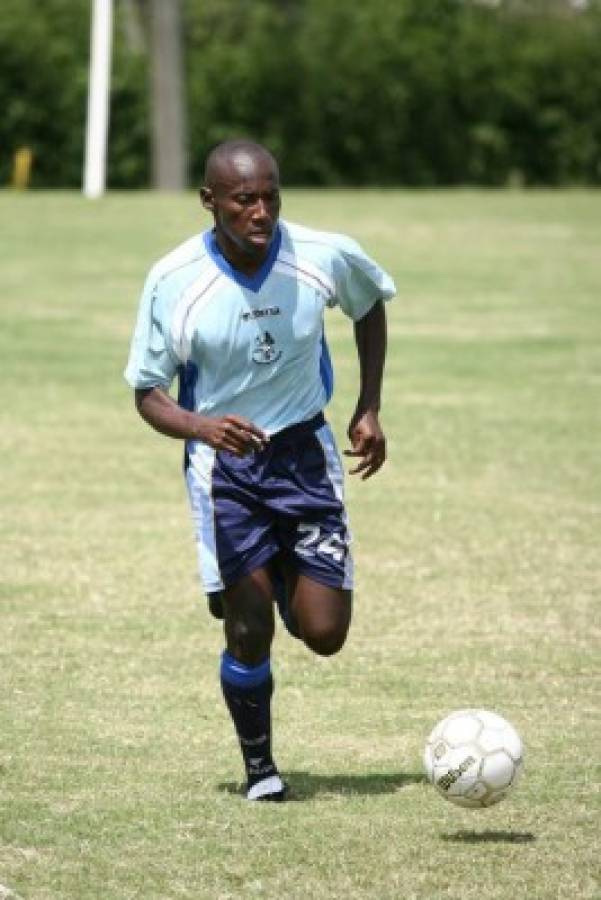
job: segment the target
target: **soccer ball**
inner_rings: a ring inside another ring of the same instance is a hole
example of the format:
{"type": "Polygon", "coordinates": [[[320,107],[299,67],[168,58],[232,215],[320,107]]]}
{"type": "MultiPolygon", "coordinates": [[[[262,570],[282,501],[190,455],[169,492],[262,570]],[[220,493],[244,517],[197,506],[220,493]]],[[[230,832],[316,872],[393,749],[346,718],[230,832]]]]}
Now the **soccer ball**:
{"type": "Polygon", "coordinates": [[[429,736],[424,751],[424,763],[428,778],[442,796],[460,806],[474,808],[488,807],[502,801],[515,786],[521,773],[523,762],[522,742],[515,728],[498,714],[484,710],[466,709],[453,712],[437,724],[429,736]]]}

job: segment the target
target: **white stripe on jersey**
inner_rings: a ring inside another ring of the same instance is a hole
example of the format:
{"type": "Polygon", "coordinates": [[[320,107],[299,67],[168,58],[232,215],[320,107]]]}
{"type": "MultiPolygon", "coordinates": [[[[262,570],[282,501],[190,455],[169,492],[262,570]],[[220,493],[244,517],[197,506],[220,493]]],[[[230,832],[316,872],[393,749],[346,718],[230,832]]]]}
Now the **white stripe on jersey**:
{"type": "Polygon", "coordinates": [[[190,449],[190,464],[186,472],[186,480],[196,537],[199,571],[205,591],[211,593],[222,590],[224,586],[220,574],[217,560],[214,504],[211,491],[211,477],[215,459],[215,450],[200,442],[196,442],[190,449]]]}
{"type": "Polygon", "coordinates": [[[299,259],[296,255],[281,249],[274,265],[274,270],[289,276],[298,278],[325,295],[328,304],[335,294],[335,285],[326,272],[304,258],[299,259]]]}
{"type": "Polygon", "coordinates": [[[346,528],[348,541],[345,562],[344,578],[342,588],[349,591],[353,588],[354,572],[354,564],[350,546],[352,541],[346,509],[344,502],[344,472],[333,434],[327,422],[316,431],[316,436],[322,448],[325,458],[327,475],[331,483],[336,497],[343,506],[343,518],[346,528]]]}
{"type": "Polygon", "coordinates": [[[201,312],[216,293],[224,276],[211,262],[208,267],[190,284],[178,299],[174,309],[171,327],[171,337],[173,349],[180,360],[183,364],[189,359],[192,339],[196,322],[201,312]]]}

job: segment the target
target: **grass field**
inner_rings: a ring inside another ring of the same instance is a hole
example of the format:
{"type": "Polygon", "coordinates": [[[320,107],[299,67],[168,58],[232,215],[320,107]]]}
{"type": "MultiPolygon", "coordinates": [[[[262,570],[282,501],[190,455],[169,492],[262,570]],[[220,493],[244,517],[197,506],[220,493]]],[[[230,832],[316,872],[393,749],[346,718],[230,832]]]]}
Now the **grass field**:
{"type": "MultiPolygon", "coordinates": [[[[390,462],[376,479],[347,485],[357,568],[355,618],[349,643],[338,657],[318,660],[279,630],[274,648],[276,756],[296,799],[282,806],[247,805],[237,793],[242,774],[238,751],[219,693],[216,670],[223,639],[198,590],[194,549],[176,442],[157,436],[137,417],[122,373],[141,282],[151,261],[204,224],[194,198],[123,194],[92,203],[70,194],[0,194],[2,299],[0,304],[1,404],[0,895],[43,900],[306,898],[320,900],[592,898],[601,896],[599,872],[601,501],[601,193],[441,192],[287,193],[285,216],[314,226],[350,232],[395,275],[400,296],[389,306],[390,340],[383,420],[389,437],[390,462]],[[517,724],[526,745],[526,776],[511,799],[488,811],[467,812],[448,805],[423,781],[421,755],[425,735],[443,713],[469,704],[497,709],[517,724]]],[[[334,311],[327,319],[338,383],[330,414],[341,443],[357,386],[350,323],[334,311]]]]}

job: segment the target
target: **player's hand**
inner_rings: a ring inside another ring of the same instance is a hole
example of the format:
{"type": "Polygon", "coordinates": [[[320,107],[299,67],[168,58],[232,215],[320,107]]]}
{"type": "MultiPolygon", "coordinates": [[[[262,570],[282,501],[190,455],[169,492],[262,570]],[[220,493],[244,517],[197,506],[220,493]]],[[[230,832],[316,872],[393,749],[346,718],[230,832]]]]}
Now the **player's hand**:
{"type": "Polygon", "coordinates": [[[199,438],[205,443],[217,450],[223,450],[231,453],[239,457],[243,457],[257,450],[263,450],[270,438],[265,432],[243,417],[231,415],[214,418],[201,416],[202,422],[199,426],[199,438]]]}
{"type": "Polygon", "coordinates": [[[359,458],[359,462],[354,468],[350,470],[350,474],[360,474],[362,480],[369,478],[381,468],[386,458],[386,441],[377,416],[374,411],[369,410],[364,412],[356,412],[352,419],[348,429],[348,436],[353,447],[344,451],[346,456],[359,458]]]}

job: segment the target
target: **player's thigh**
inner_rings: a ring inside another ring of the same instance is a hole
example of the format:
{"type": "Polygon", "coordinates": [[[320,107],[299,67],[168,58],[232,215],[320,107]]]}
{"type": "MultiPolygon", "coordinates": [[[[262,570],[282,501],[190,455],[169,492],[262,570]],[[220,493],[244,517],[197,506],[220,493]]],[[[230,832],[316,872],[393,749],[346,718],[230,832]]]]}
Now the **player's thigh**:
{"type": "Polygon", "coordinates": [[[288,560],[293,560],[297,572],[318,583],[338,589],[351,590],[353,585],[353,562],[351,550],[351,538],[344,501],[342,465],[330,427],[326,424],[305,439],[296,451],[294,477],[288,486],[284,514],[277,517],[277,531],[279,542],[288,560]]]}
{"type": "MultiPolygon", "coordinates": [[[[258,462],[254,454],[239,460],[234,455],[204,447],[192,457],[186,475],[188,489],[196,533],[200,574],[207,594],[220,595],[224,588],[235,584],[248,574],[264,566],[279,549],[274,527],[272,512],[261,504],[256,496],[258,462]]],[[[212,603],[219,618],[219,596],[212,603]]]]}
{"type": "Polygon", "coordinates": [[[274,632],[273,591],[270,575],[266,567],[259,567],[225,588],[222,593],[222,601],[227,649],[236,658],[248,665],[257,665],[268,655],[274,632]]]}
{"type": "Polygon", "coordinates": [[[298,625],[300,634],[306,644],[317,653],[324,655],[330,655],[339,651],[344,644],[348,633],[352,614],[352,594],[350,590],[321,583],[302,573],[297,573],[290,576],[291,602],[292,611],[298,625]]]}

